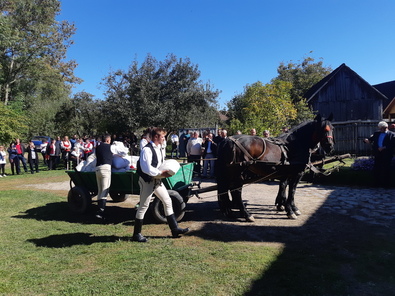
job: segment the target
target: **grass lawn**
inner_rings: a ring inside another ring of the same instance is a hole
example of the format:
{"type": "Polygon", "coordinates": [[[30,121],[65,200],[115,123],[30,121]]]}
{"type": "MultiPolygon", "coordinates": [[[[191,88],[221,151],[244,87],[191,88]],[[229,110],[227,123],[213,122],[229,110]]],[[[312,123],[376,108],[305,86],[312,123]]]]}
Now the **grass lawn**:
{"type": "MultiPolygon", "coordinates": [[[[314,231],[305,230],[297,243],[285,246],[265,244],[258,241],[231,241],[217,240],[193,233],[178,239],[171,239],[167,224],[148,224],[144,226],[145,233],[155,234],[147,244],[130,241],[133,224],[133,209],[126,209],[128,213],[121,222],[112,224],[97,224],[90,217],[72,215],[68,209],[66,199],[68,192],[34,189],[20,185],[67,181],[68,177],[62,170],[15,176],[0,179],[0,251],[0,295],[192,295],[196,296],[259,295],[385,295],[394,288],[395,280],[393,274],[395,243],[393,231],[387,236],[375,228],[360,226],[346,240],[330,227],[331,232],[324,241],[315,239],[314,231]]],[[[341,229],[340,220],[335,219],[333,229],[341,229]]]]}
{"type": "Polygon", "coordinates": [[[130,241],[134,215],[130,214],[130,219],[117,224],[95,224],[92,219],[81,216],[73,216],[68,210],[66,199],[67,191],[47,191],[22,187],[17,185],[65,181],[69,179],[64,171],[42,171],[36,175],[24,174],[17,176],[10,176],[1,179],[0,208],[0,295],[241,295],[248,290],[251,284],[268,268],[282,250],[259,245],[249,245],[247,253],[245,242],[230,243],[213,241],[191,236],[178,239],[172,239],[167,225],[149,224],[144,226],[145,233],[158,233],[158,237],[145,244],[130,241]]]}

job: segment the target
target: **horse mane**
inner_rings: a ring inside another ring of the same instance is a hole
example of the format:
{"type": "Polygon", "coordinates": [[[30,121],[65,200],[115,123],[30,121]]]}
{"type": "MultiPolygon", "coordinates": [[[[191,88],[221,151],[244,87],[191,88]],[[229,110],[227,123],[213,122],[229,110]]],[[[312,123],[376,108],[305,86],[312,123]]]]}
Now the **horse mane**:
{"type": "Polygon", "coordinates": [[[303,130],[307,127],[305,126],[310,126],[313,122],[314,124],[314,120],[309,120],[291,128],[289,132],[281,134],[276,138],[287,144],[289,144],[289,143],[294,141],[295,140],[295,136],[301,131],[299,130],[303,130]]]}

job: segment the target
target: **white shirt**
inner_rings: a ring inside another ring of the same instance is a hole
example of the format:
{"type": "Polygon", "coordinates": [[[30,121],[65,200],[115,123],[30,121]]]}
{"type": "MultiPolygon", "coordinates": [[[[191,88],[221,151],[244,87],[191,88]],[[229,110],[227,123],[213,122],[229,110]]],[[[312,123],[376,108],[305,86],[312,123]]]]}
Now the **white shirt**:
{"type": "Polygon", "coordinates": [[[174,143],[178,143],[179,142],[179,138],[176,134],[172,134],[171,137],[171,142],[174,143]]]}
{"type": "Polygon", "coordinates": [[[0,158],[0,164],[5,164],[6,162],[6,152],[4,151],[0,151],[0,153],[3,157],[3,159],[0,158]]]}
{"type": "Polygon", "coordinates": [[[188,154],[193,155],[201,155],[201,151],[203,140],[203,139],[199,137],[197,138],[190,138],[187,144],[187,145],[186,149],[188,154]]]}
{"type": "Polygon", "coordinates": [[[146,138],[142,138],[140,141],[139,147],[141,151],[148,143],[148,142],[146,138]]]}
{"type": "Polygon", "coordinates": [[[151,165],[152,161],[152,151],[150,147],[146,147],[146,146],[141,150],[140,157],[140,162],[141,170],[146,174],[150,176],[156,176],[161,175],[162,172],[157,168],[164,162],[164,154],[163,147],[160,145],[156,146],[153,142],[151,142],[157,156],[158,162],[158,164],[156,168],[151,165]]]}

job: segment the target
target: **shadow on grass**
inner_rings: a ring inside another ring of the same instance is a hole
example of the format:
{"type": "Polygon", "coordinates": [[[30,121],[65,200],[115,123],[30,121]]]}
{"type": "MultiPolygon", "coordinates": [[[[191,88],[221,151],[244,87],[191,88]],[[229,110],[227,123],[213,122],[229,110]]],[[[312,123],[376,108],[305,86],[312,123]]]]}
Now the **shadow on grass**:
{"type": "MultiPolygon", "coordinates": [[[[299,227],[279,226],[256,226],[246,223],[207,223],[199,231],[194,231],[188,234],[211,240],[226,242],[237,242],[280,243],[284,244],[283,252],[277,258],[262,274],[260,278],[254,281],[245,296],[269,295],[392,295],[395,288],[395,278],[393,274],[393,267],[395,263],[395,218],[385,225],[377,225],[357,220],[348,216],[329,211],[321,206],[309,219],[304,225],[299,227]]],[[[258,205],[249,205],[250,212],[255,215],[259,209],[258,205]]],[[[330,195],[325,203],[330,202],[330,195]]]]}
{"type": "Polygon", "coordinates": [[[44,238],[36,239],[31,239],[27,241],[34,244],[38,247],[57,248],[71,247],[77,245],[91,245],[95,243],[113,243],[117,241],[125,241],[130,240],[130,237],[106,236],[94,236],[90,233],[73,233],[69,234],[52,235],[44,238]]]}
{"type": "MultiPolygon", "coordinates": [[[[29,209],[12,218],[31,219],[35,219],[41,221],[62,221],[71,223],[90,224],[104,223],[95,218],[96,207],[92,205],[88,210],[87,213],[81,214],[72,213],[68,208],[67,202],[56,202],[54,203],[49,203],[43,206],[29,209]]],[[[131,225],[135,215],[135,209],[131,208],[115,206],[106,206],[106,224],[118,224],[122,223],[126,225],[131,225]]]]}

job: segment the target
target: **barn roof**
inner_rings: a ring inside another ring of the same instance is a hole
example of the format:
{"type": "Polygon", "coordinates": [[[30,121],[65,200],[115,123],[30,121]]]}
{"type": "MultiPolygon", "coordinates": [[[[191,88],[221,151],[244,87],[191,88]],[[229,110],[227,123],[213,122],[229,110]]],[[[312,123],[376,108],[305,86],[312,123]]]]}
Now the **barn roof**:
{"type": "Polygon", "coordinates": [[[374,89],[375,88],[383,94],[389,99],[392,100],[395,96],[395,80],[393,81],[391,81],[379,84],[373,85],[374,89]]]}
{"type": "Polygon", "coordinates": [[[386,105],[384,105],[383,117],[387,118],[391,116],[391,114],[395,114],[395,81],[390,81],[388,82],[387,82],[375,85],[373,86],[390,99],[390,102],[386,105]]]}
{"type": "Polygon", "coordinates": [[[376,92],[381,99],[384,100],[384,105],[389,103],[388,97],[379,90],[371,85],[354,71],[350,68],[344,63],[334,70],[328,75],[309,89],[304,96],[306,98],[307,102],[311,101],[315,96],[315,95],[328,85],[333,78],[341,71],[348,71],[350,72],[360,80],[366,87],[370,88],[375,92],[376,92]]]}

